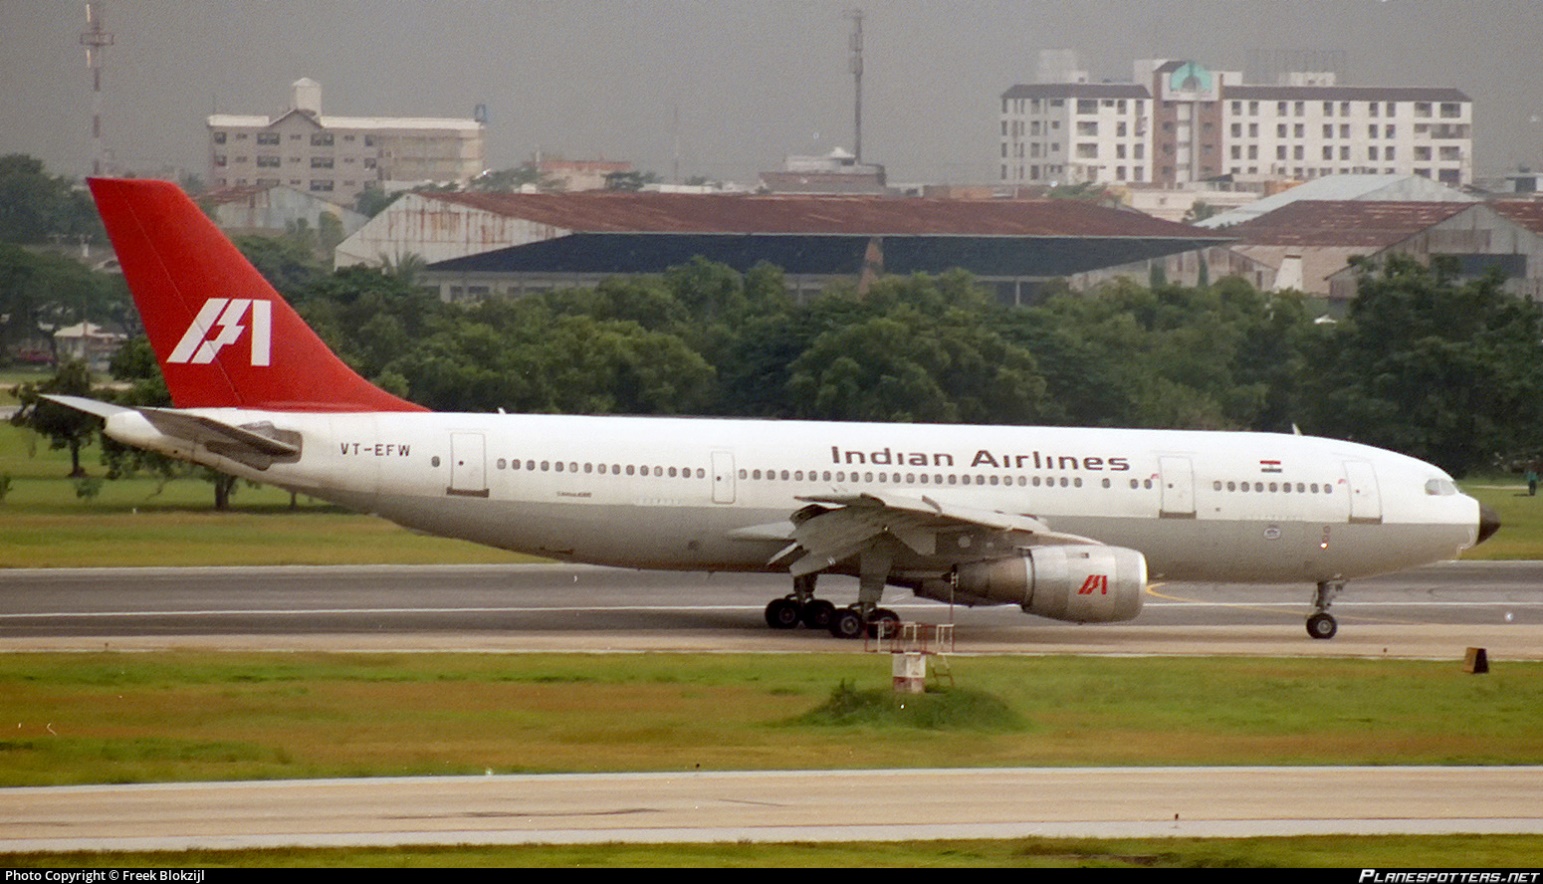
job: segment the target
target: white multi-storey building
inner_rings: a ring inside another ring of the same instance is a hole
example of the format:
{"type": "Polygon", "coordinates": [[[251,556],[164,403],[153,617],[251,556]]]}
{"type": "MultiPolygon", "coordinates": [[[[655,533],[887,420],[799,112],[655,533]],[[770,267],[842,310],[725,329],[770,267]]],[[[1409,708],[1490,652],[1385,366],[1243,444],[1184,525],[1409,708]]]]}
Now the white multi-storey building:
{"type": "Polygon", "coordinates": [[[1419,175],[1455,187],[1472,182],[1472,100],[1456,89],[1342,87],[1331,86],[1243,86],[1224,89],[1221,169],[1232,174],[1263,174],[1300,180],[1336,174],[1372,174],[1419,175]]]}
{"type": "Polygon", "coordinates": [[[1069,184],[1085,182],[1147,182],[1152,179],[1148,127],[1151,101],[1147,88],[1124,84],[1055,83],[1015,86],[1002,95],[1000,163],[1002,182],[1017,184],[1069,184]]]}
{"type": "Polygon", "coordinates": [[[321,86],[312,80],[302,79],[292,84],[290,107],[278,116],[218,114],[208,116],[209,150],[208,183],[213,187],[288,185],[343,204],[351,204],[366,187],[427,182],[467,182],[485,169],[484,124],[473,119],[345,117],[321,114],[321,86]]]}
{"type": "Polygon", "coordinates": [[[1334,174],[1420,175],[1454,187],[1472,182],[1472,101],[1460,90],[1444,88],[1379,88],[1338,86],[1332,73],[1312,72],[1291,75],[1287,86],[1242,85],[1239,73],[1211,71],[1192,61],[1139,61],[1135,65],[1137,83],[1123,84],[1064,82],[1014,86],[1001,96],[999,179],[1006,184],[1139,183],[1173,186],[1231,175],[1304,180],[1334,174]]]}

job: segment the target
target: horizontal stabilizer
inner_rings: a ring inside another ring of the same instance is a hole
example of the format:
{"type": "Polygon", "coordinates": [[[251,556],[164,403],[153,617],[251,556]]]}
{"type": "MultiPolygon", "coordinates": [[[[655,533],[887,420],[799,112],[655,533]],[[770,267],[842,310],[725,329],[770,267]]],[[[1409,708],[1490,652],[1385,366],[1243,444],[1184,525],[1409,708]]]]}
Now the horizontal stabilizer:
{"type": "Polygon", "coordinates": [[[299,433],[276,429],[271,424],[235,425],[206,416],[175,409],[148,407],[127,407],[76,396],[45,395],[46,399],[107,420],[126,414],[138,414],[162,435],[192,445],[201,445],[211,452],[257,469],[266,469],[276,462],[292,462],[300,458],[301,442],[299,433]]]}

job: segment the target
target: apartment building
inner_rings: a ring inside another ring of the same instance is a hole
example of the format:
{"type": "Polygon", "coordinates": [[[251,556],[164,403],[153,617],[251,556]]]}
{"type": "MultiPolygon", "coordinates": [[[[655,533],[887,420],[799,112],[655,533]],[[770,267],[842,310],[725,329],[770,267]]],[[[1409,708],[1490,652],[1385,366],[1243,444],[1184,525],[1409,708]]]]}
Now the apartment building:
{"type": "Polygon", "coordinates": [[[485,163],[484,123],[471,119],[331,116],[321,113],[321,87],[314,80],[302,79],[292,84],[289,107],[278,116],[217,114],[207,117],[209,145],[208,184],[214,188],[283,185],[315,194],[341,204],[352,204],[366,187],[451,182],[465,183],[483,171],[485,163]]]}
{"type": "Polygon", "coordinates": [[[1472,182],[1472,101],[1462,91],[1446,88],[1339,86],[1334,72],[1300,72],[1287,75],[1281,85],[1247,85],[1239,72],[1210,70],[1198,62],[1183,60],[1137,60],[1132,84],[1087,83],[1085,72],[1071,71],[1067,82],[1016,85],[1002,94],[999,124],[1000,182],[1017,185],[1093,183],[1178,186],[1228,175],[1305,180],[1336,174],[1418,175],[1456,188],[1472,182]]]}

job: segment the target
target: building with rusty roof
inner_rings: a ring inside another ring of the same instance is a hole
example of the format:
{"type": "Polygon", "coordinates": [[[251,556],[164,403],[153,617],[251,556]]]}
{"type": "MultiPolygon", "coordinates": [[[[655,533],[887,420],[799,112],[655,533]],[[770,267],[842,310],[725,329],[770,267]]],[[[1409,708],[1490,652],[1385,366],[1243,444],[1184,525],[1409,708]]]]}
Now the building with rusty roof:
{"type": "Polygon", "coordinates": [[[1206,231],[1130,212],[1065,200],[962,200],[915,198],[637,193],[580,193],[576,194],[409,194],[380,214],[338,249],[338,265],[398,260],[412,253],[431,263],[424,279],[451,300],[506,296],[597,282],[613,274],[656,273],[699,256],[745,271],[763,261],[783,268],[791,290],[799,297],[817,293],[835,279],[855,279],[866,269],[889,273],[938,273],[959,267],[995,287],[1002,301],[1021,304],[1045,281],[1215,245],[1231,239],[1231,233],[1206,231]]]}
{"type": "Polygon", "coordinates": [[[1297,201],[1256,219],[1226,228],[1238,238],[1232,250],[1278,268],[1276,288],[1292,288],[1342,301],[1355,296],[1357,269],[1350,264],[1355,258],[1374,266],[1391,254],[1409,255],[1427,264],[1434,255],[1451,259],[1461,277],[1473,278],[1496,269],[1506,278],[1506,289],[1538,300],[1543,294],[1543,212],[1531,201],[1484,203],[1442,202],[1297,201]]]}

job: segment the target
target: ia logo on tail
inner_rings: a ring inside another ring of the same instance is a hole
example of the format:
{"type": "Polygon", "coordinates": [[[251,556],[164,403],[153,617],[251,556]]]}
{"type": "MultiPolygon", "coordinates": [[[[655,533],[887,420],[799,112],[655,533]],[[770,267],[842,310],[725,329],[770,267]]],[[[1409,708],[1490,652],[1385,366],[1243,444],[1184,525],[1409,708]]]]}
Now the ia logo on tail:
{"type": "Polygon", "coordinates": [[[207,300],[182,337],[167,361],[176,364],[206,364],[212,362],[222,348],[237,341],[245,330],[250,329],[250,365],[266,367],[270,365],[271,351],[271,302],[265,300],[213,298],[207,300]],[[248,322],[242,323],[250,314],[248,322]]]}

